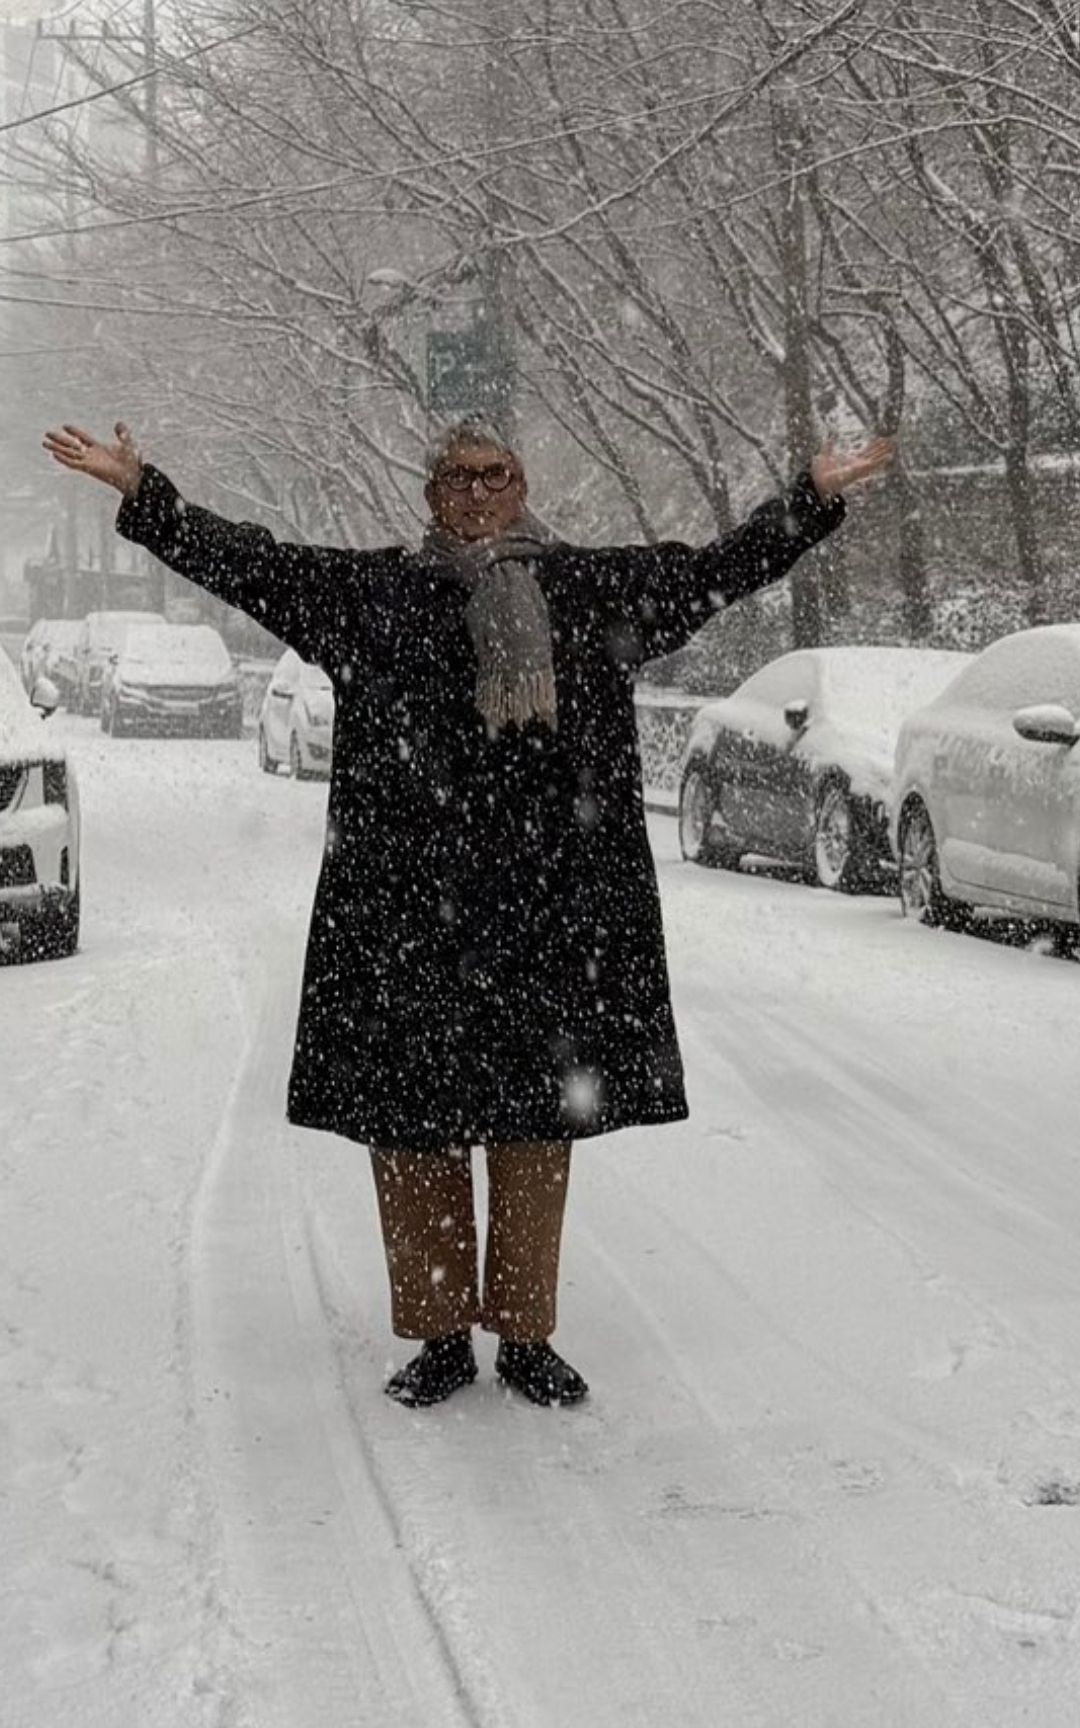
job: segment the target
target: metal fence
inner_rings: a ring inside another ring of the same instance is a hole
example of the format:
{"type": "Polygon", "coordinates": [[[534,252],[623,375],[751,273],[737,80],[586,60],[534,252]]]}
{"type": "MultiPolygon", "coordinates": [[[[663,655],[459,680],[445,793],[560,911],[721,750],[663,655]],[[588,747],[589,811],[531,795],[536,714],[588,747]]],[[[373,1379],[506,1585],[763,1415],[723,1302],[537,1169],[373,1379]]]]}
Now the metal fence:
{"type": "Polygon", "coordinates": [[[694,718],[705,698],[692,696],[685,692],[640,685],[634,695],[646,803],[650,808],[673,812],[677,806],[682,757],[694,718]]]}

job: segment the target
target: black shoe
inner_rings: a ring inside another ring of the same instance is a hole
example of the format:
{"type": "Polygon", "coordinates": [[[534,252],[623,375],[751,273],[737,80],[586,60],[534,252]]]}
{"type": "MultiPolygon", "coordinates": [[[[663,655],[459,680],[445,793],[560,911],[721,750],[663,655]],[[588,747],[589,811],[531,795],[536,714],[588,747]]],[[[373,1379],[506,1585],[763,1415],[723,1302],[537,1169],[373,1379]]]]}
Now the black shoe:
{"type": "Polygon", "coordinates": [[[429,1406],[442,1401],[459,1388],[474,1381],[477,1375],[477,1367],[473,1352],[470,1333],[466,1329],[424,1343],[419,1354],[389,1379],[384,1390],[394,1400],[408,1407],[429,1406]]]}
{"type": "Polygon", "coordinates": [[[496,1374],[504,1383],[514,1388],[538,1405],[571,1405],[579,1402],[587,1396],[589,1388],[581,1375],[555,1352],[546,1341],[523,1343],[500,1340],[496,1358],[496,1374]]]}

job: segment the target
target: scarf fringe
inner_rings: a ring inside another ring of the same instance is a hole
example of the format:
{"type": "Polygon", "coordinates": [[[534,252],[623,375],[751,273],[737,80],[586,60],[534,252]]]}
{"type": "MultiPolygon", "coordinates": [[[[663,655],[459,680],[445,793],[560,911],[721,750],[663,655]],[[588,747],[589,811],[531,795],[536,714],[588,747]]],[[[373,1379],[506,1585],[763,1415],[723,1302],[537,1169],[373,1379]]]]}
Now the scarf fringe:
{"type": "Polygon", "coordinates": [[[554,730],[557,724],[557,701],[554,676],[551,671],[538,671],[526,674],[512,675],[497,672],[487,674],[478,681],[475,704],[489,728],[498,733],[511,723],[521,726],[533,719],[544,721],[554,730]]]}

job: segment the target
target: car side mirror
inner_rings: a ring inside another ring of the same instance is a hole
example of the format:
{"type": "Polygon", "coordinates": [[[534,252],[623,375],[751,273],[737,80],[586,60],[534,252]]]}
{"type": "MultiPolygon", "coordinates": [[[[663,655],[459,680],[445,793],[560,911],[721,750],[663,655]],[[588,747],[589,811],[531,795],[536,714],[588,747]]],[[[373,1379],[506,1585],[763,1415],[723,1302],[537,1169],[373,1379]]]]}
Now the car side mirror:
{"type": "Polygon", "coordinates": [[[1050,703],[1028,706],[1013,714],[1013,727],[1020,736],[1030,741],[1063,744],[1075,743],[1080,735],[1080,729],[1073,714],[1063,705],[1050,703]]]}
{"type": "Polygon", "coordinates": [[[53,681],[46,676],[39,676],[34,683],[30,698],[31,704],[46,717],[50,716],[60,705],[60,693],[53,681]]]}
{"type": "Polygon", "coordinates": [[[785,723],[792,732],[799,732],[805,729],[809,719],[809,704],[802,699],[786,703],[783,712],[785,723]]]}

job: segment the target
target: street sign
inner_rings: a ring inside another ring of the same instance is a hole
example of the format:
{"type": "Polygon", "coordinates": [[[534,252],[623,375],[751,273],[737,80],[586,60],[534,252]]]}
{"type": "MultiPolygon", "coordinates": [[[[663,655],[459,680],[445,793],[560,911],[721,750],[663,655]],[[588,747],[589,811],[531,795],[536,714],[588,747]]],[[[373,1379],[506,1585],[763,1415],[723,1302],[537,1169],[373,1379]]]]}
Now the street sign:
{"type": "Polygon", "coordinates": [[[430,331],[427,340],[427,385],[429,414],[441,421],[476,416],[501,424],[510,395],[508,370],[489,325],[479,323],[464,331],[430,331]]]}

